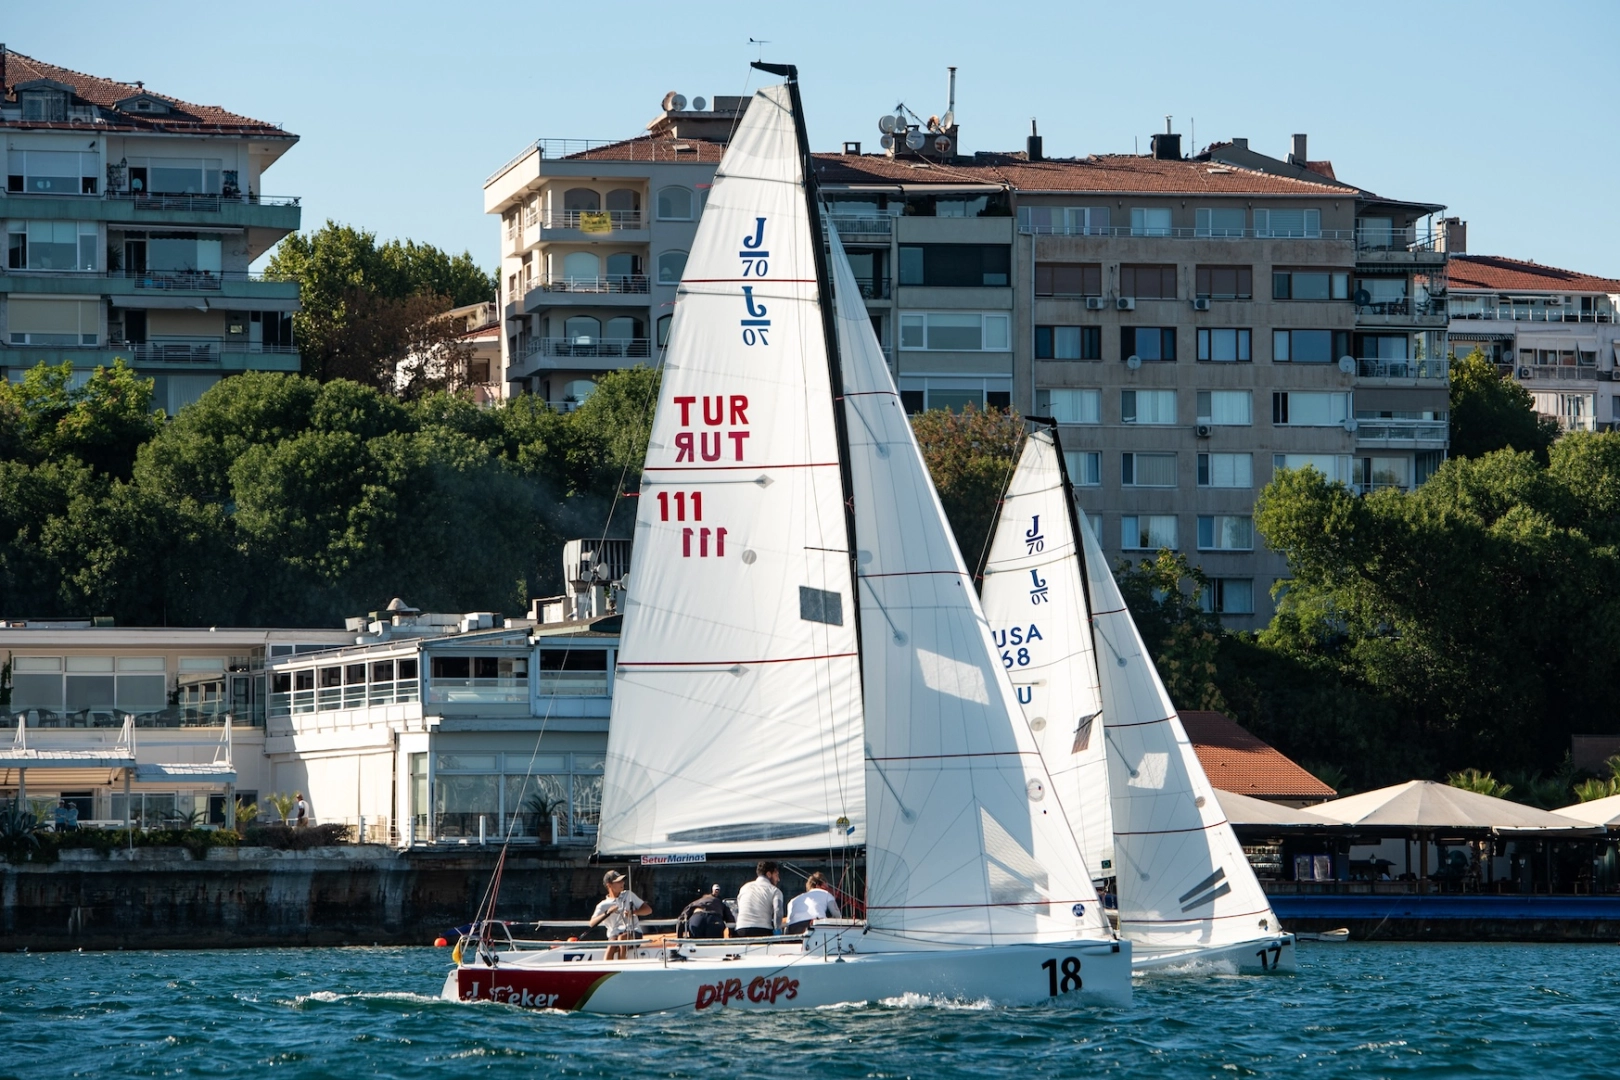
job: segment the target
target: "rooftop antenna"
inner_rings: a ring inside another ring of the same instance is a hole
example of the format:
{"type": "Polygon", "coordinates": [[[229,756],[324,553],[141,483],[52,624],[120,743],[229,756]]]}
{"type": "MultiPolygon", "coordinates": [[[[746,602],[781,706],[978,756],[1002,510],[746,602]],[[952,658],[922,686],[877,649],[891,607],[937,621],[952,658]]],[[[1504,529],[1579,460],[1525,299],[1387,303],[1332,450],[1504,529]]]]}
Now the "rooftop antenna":
{"type": "Polygon", "coordinates": [[[1172,134],[1172,114],[1165,114],[1166,124],[1166,134],[1172,134]]]}
{"type": "Polygon", "coordinates": [[[753,44],[759,47],[759,59],[762,60],[763,56],[763,47],[771,42],[767,40],[761,39],[755,39],[751,37],[748,40],[750,44],[753,44]]]}
{"type": "Polygon", "coordinates": [[[948,131],[955,124],[954,106],[957,66],[948,66],[949,78],[948,107],[944,115],[941,119],[941,128],[948,131]]]}

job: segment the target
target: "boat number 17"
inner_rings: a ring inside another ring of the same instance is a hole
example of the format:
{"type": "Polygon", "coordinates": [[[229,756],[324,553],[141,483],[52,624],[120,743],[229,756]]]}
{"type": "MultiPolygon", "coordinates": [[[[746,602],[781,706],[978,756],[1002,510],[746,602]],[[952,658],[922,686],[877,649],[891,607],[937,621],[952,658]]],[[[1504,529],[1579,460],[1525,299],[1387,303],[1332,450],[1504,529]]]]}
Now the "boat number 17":
{"type": "Polygon", "coordinates": [[[1257,952],[1262,970],[1273,970],[1277,968],[1284,945],[1279,941],[1257,952]]]}
{"type": "Polygon", "coordinates": [[[1040,966],[1048,973],[1049,996],[1057,996],[1061,993],[1067,993],[1080,990],[1082,986],[1080,958],[1073,956],[1062,958],[1061,965],[1056,958],[1045,960],[1040,966]]]}

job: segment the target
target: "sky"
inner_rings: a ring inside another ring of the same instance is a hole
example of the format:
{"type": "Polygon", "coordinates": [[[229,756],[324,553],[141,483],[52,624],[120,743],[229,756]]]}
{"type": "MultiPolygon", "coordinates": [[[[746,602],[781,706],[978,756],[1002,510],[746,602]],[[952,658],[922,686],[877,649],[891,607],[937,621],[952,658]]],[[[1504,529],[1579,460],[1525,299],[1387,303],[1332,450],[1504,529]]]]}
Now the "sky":
{"type": "Polygon", "coordinates": [[[573,4],[331,0],[280,0],[272,6],[214,6],[164,19],[137,5],[86,0],[73,4],[17,4],[0,21],[0,39],[14,52],[282,125],[301,139],[265,176],[264,194],[301,196],[306,230],[330,219],[471,254],[487,269],[498,263],[497,222],[482,211],[484,179],[538,137],[616,139],[641,133],[670,89],[692,97],[743,93],[767,78],[747,68],[754,58],[798,64],[812,146],[833,151],[850,139],[876,150],[877,118],[901,101],[923,117],[945,111],[948,65],[958,66],[956,109],[963,150],[1019,150],[1036,117],[1048,157],[1144,151],[1169,114],[1186,147],[1246,136],[1257,151],[1286,158],[1291,133],[1308,133],[1310,158],[1332,160],[1339,178],[1390,197],[1440,203],[1468,222],[1468,249],[1620,278],[1620,142],[1606,129],[1617,97],[1613,56],[1620,3],[1389,3],[1086,3],[1028,0],[1018,3],[738,3],[716,0],[573,4]]]}

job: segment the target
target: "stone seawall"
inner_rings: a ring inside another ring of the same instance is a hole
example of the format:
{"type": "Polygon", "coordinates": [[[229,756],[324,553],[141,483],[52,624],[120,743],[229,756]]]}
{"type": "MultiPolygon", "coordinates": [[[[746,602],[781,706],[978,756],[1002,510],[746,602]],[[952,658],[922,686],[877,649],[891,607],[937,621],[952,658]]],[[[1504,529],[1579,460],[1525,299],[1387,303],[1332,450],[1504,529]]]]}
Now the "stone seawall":
{"type": "MultiPolygon", "coordinates": [[[[182,849],[144,848],[104,855],[86,850],[67,850],[56,865],[0,865],[0,948],[34,950],[200,948],[364,944],[428,944],[451,927],[471,921],[490,885],[498,849],[418,849],[406,852],[366,844],[295,852],[256,848],[214,848],[199,862],[182,849]]],[[[615,865],[513,849],[508,855],[501,883],[497,918],[555,923],[586,919],[603,895],[602,874],[615,865]]],[[[754,876],[753,863],[713,861],[701,864],[631,868],[632,889],[652,904],[654,918],[672,918],[685,904],[718,881],[728,897],[754,876]]],[[[797,890],[797,875],[786,875],[782,884],[789,897],[797,890]]],[[[817,860],[798,864],[803,872],[829,868],[817,860]]]]}

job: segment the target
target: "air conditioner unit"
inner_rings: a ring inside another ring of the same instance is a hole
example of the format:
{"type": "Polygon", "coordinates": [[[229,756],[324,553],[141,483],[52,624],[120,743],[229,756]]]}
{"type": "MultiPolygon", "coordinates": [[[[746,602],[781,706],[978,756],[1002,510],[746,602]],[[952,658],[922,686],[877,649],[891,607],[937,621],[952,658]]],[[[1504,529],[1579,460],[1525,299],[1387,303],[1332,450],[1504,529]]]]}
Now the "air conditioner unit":
{"type": "Polygon", "coordinates": [[[1106,308],[1106,300],[1102,297],[1086,297],[1086,306],[1087,310],[1102,310],[1106,308]]]}
{"type": "Polygon", "coordinates": [[[1120,297],[1116,299],[1116,306],[1118,310],[1125,311],[1134,311],[1136,306],[1136,300],[1132,297],[1120,297]]]}
{"type": "Polygon", "coordinates": [[[1561,306],[1562,301],[1559,297],[1555,296],[1545,298],[1545,306],[1552,307],[1561,306]]]}
{"type": "Polygon", "coordinates": [[[1197,438],[1207,438],[1211,437],[1212,431],[1212,426],[1208,424],[1197,424],[1195,431],[1197,438]]]}
{"type": "Polygon", "coordinates": [[[1522,380],[1527,380],[1533,378],[1533,373],[1529,367],[1520,367],[1518,370],[1518,378],[1522,380]]]}
{"type": "Polygon", "coordinates": [[[1200,297],[1193,300],[1193,307],[1195,311],[1209,311],[1211,306],[1211,301],[1207,298],[1200,297]]]}

